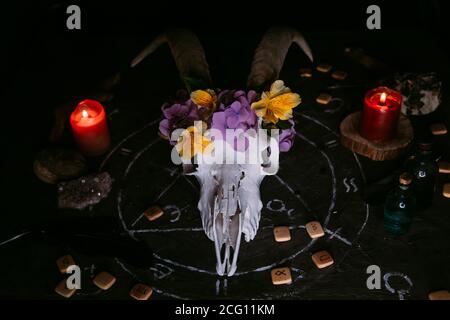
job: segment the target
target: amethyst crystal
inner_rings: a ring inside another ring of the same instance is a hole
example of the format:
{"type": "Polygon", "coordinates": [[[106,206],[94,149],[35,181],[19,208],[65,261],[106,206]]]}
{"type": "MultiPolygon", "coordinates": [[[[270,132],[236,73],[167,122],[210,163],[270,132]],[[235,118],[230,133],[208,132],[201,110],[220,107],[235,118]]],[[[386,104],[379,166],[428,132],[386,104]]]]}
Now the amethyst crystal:
{"type": "Polygon", "coordinates": [[[104,198],[108,196],[112,186],[112,179],[107,172],[97,174],[93,174],[74,180],[66,182],[62,182],[57,185],[58,189],[58,206],[61,210],[63,208],[76,209],[83,209],[89,206],[97,204],[104,198]]]}

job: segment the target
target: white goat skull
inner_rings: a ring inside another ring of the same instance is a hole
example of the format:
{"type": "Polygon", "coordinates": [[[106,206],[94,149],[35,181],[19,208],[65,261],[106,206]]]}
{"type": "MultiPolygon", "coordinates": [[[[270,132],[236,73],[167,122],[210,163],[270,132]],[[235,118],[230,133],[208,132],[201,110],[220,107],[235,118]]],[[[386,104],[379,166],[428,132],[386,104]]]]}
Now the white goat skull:
{"type": "MultiPolygon", "coordinates": [[[[237,268],[237,263],[242,233],[244,234],[247,242],[253,240],[258,230],[262,206],[259,187],[261,182],[265,175],[274,175],[278,170],[279,149],[277,139],[273,137],[261,139],[254,137],[248,137],[249,142],[247,150],[243,152],[235,151],[230,144],[222,140],[214,141],[214,156],[203,156],[196,170],[188,174],[195,175],[201,186],[201,193],[198,205],[201,215],[203,227],[207,236],[215,243],[215,250],[217,262],[216,269],[218,274],[232,276],[237,268]],[[248,161],[249,157],[252,152],[258,153],[252,158],[256,161],[248,161]],[[236,160],[245,158],[247,155],[247,163],[242,163],[236,160]]],[[[189,167],[185,166],[185,171],[189,167]]]]}
{"type": "MultiPolygon", "coordinates": [[[[227,274],[231,277],[235,272],[241,237],[243,232],[247,241],[253,240],[258,229],[262,204],[260,199],[259,186],[265,175],[274,174],[278,171],[278,160],[279,152],[277,139],[271,138],[264,148],[260,148],[263,152],[258,152],[256,164],[224,164],[224,162],[200,163],[196,171],[190,173],[196,176],[201,185],[201,195],[198,207],[201,213],[203,226],[208,237],[215,242],[215,247],[217,259],[217,272],[221,275],[227,274]],[[270,144],[270,156],[267,148],[270,144]]],[[[279,78],[280,71],[284,63],[285,58],[292,43],[296,43],[305,53],[312,62],[313,56],[309,46],[303,37],[297,30],[286,27],[272,27],[267,31],[256,49],[247,84],[247,88],[254,88],[261,87],[279,78]]],[[[180,74],[182,78],[200,78],[207,84],[211,84],[211,78],[205,54],[198,38],[191,31],[183,29],[170,29],[156,38],[134,58],[130,66],[134,67],[164,43],[168,43],[180,74]]],[[[226,147],[228,155],[238,154],[230,146],[226,147]]],[[[184,165],[185,172],[189,171],[192,166],[184,165]]],[[[215,147],[220,142],[214,141],[215,147]]]]}

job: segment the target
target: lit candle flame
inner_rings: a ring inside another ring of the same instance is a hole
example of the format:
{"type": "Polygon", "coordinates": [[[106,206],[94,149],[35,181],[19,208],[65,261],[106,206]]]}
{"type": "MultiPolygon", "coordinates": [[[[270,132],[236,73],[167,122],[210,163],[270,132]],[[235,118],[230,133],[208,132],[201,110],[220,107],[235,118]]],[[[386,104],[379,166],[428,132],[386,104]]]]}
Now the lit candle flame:
{"type": "Polygon", "coordinates": [[[383,104],[385,104],[387,95],[385,95],[387,94],[383,92],[381,95],[380,99],[380,103],[383,104]]]}
{"type": "Polygon", "coordinates": [[[88,118],[89,116],[87,111],[86,110],[82,110],[82,117],[84,118],[88,118]]]}

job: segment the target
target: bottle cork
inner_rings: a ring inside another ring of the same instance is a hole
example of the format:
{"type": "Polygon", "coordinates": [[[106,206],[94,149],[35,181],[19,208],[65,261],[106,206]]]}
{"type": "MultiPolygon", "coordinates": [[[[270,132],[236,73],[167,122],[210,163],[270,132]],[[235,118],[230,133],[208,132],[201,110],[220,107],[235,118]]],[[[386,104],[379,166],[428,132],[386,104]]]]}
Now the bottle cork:
{"type": "Polygon", "coordinates": [[[400,184],[405,185],[410,185],[412,181],[412,177],[411,174],[407,173],[402,173],[399,178],[399,180],[400,184]]]}
{"type": "Polygon", "coordinates": [[[431,151],[432,149],[432,143],[424,142],[420,142],[418,146],[420,150],[425,151],[431,151]]]}

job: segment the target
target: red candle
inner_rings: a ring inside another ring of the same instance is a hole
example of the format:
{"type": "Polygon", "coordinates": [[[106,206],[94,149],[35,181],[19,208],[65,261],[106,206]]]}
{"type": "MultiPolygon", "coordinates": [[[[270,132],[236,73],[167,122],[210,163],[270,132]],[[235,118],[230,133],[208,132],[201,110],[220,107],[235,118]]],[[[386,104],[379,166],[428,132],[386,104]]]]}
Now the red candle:
{"type": "Polygon", "coordinates": [[[82,100],[71,114],[70,121],[74,138],[80,150],[87,156],[95,156],[103,153],[110,147],[110,137],[106,119],[106,115],[103,107],[98,101],[92,100],[82,100]]]}
{"type": "Polygon", "coordinates": [[[382,142],[390,140],[396,136],[401,108],[402,97],[400,93],[386,87],[380,87],[371,90],[366,93],[364,100],[364,107],[361,120],[360,132],[363,137],[374,142],[382,142]]]}

